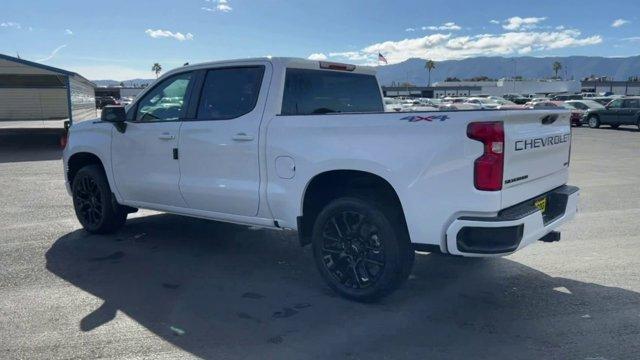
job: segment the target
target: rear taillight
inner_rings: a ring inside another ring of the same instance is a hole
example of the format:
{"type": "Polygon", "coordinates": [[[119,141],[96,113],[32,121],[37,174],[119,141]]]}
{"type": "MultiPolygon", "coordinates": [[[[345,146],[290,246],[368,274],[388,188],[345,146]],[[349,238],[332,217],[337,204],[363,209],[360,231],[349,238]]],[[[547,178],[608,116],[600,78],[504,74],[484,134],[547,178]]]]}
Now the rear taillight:
{"type": "Polygon", "coordinates": [[[62,149],[65,149],[68,143],[69,129],[71,125],[70,121],[66,121],[63,123],[64,129],[64,131],[60,138],[60,142],[59,144],[62,149]]]}
{"type": "Polygon", "coordinates": [[[66,131],[60,138],[60,147],[63,149],[65,149],[67,145],[68,141],[68,134],[66,131]]]}
{"type": "Polygon", "coordinates": [[[484,154],[474,161],[474,182],[476,189],[486,191],[496,191],[502,189],[504,160],[504,130],[502,122],[476,122],[468,124],[467,130],[467,136],[472,139],[482,142],[484,146],[484,154]]]}

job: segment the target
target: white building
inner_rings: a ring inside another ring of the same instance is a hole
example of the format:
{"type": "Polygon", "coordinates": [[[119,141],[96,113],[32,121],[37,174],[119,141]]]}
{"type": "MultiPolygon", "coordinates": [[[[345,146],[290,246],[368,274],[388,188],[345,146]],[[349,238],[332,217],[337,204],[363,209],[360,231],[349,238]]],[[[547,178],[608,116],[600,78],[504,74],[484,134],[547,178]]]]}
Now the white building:
{"type": "Polygon", "coordinates": [[[76,73],[5,55],[0,54],[0,127],[41,127],[53,123],[57,128],[62,126],[62,120],[78,121],[97,117],[94,90],[95,85],[88,80],[76,73]]]}
{"type": "Polygon", "coordinates": [[[477,92],[473,91],[471,95],[478,95],[482,94],[496,96],[502,96],[506,94],[538,94],[561,93],[578,93],[582,90],[580,81],[574,80],[523,80],[501,79],[497,81],[453,81],[437,83],[433,86],[437,89],[439,87],[453,88],[457,86],[465,88],[472,87],[478,87],[481,89],[477,92]]]}

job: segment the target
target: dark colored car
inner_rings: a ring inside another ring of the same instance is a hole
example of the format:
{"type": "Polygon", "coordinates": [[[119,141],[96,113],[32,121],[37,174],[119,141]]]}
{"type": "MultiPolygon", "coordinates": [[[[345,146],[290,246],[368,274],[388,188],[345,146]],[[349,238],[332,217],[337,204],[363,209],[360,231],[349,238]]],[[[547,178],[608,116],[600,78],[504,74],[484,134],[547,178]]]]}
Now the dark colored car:
{"type": "Polygon", "coordinates": [[[606,105],[604,109],[590,110],[586,112],[584,116],[590,128],[597,128],[602,125],[608,125],[613,128],[617,128],[621,125],[636,125],[640,130],[640,97],[627,97],[613,100],[606,105]]]}
{"type": "Polygon", "coordinates": [[[116,105],[118,104],[115,98],[111,96],[106,96],[104,97],[96,97],[96,106],[98,109],[102,109],[104,107],[108,105],[116,105]]]}
{"type": "Polygon", "coordinates": [[[505,94],[503,97],[503,98],[512,102],[519,105],[523,105],[529,101],[530,101],[530,99],[516,94],[505,94]]]}
{"type": "Polygon", "coordinates": [[[583,98],[584,97],[580,94],[557,94],[559,95],[554,95],[550,100],[554,101],[558,101],[577,100],[582,100],[583,98]]]}

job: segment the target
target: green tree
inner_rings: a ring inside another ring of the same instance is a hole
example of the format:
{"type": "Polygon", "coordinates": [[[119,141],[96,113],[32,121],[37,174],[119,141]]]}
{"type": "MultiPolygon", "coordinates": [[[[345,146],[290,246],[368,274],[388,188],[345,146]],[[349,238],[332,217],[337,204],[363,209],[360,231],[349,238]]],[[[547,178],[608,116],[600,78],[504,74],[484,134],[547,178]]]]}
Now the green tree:
{"type": "Polygon", "coordinates": [[[425,64],[425,68],[427,69],[428,73],[428,86],[432,85],[431,84],[431,71],[436,68],[436,63],[432,60],[427,60],[425,64]]]}
{"type": "Polygon", "coordinates": [[[156,77],[157,79],[159,74],[162,70],[162,68],[160,64],[158,63],[154,63],[151,70],[155,73],[156,77]]]}
{"type": "Polygon", "coordinates": [[[556,61],[557,62],[554,62],[552,66],[555,73],[555,77],[557,80],[558,76],[558,70],[559,72],[562,68],[562,64],[560,62],[556,61]]]}

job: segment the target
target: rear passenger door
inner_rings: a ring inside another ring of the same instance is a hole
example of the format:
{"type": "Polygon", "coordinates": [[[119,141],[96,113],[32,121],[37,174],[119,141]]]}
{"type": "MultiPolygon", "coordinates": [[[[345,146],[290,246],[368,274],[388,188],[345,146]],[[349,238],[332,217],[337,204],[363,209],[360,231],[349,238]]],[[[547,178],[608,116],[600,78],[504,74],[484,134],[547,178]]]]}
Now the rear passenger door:
{"type": "Polygon", "coordinates": [[[620,111],[618,116],[618,120],[621,124],[634,125],[637,123],[636,115],[640,110],[640,99],[634,98],[629,99],[625,99],[623,103],[623,107],[620,111]]]}
{"type": "Polygon", "coordinates": [[[620,113],[622,109],[623,99],[617,99],[612,101],[607,105],[605,110],[600,110],[601,118],[600,116],[601,123],[608,124],[618,124],[619,122],[618,118],[620,113]]]}
{"type": "Polygon", "coordinates": [[[180,190],[189,207],[193,209],[244,216],[256,216],[258,211],[260,179],[259,148],[259,130],[272,71],[270,64],[265,62],[252,65],[215,68],[200,71],[194,94],[199,94],[199,101],[193,103],[192,118],[185,120],[181,126],[179,142],[180,190]]]}

